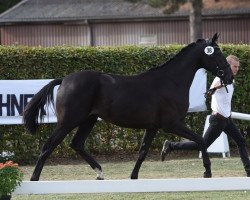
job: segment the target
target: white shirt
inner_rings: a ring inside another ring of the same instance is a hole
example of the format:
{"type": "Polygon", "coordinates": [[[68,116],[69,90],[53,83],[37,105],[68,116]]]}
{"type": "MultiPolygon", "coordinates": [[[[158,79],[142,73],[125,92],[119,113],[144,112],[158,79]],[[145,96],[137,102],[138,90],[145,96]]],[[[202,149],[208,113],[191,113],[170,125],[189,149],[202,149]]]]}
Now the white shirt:
{"type": "MultiPolygon", "coordinates": [[[[213,95],[212,94],[211,109],[215,112],[217,112],[227,118],[231,115],[231,103],[232,97],[234,90],[233,83],[229,85],[227,85],[228,93],[227,92],[225,87],[223,87],[219,89],[217,89],[213,95]]],[[[213,81],[210,88],[214,88],[216,84],[220,83],[220,78],[218,77],[216,77],[213,81]]]]}

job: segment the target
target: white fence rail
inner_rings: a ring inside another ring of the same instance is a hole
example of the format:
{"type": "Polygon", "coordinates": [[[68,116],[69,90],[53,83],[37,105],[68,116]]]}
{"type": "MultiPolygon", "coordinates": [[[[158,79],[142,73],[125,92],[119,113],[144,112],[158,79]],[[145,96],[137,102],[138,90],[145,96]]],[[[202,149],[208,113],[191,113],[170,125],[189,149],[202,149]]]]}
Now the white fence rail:
{"type": "Polygon", "coordinates": [[[193,191],[214,191],[237,190],[250,190],[250,178],[244,177],[235,177],[231,178],[211,178],[207,179],[203,178],[194,178],[172,179],[150,179],[128,180],[86,180],[64,181],[37,181],[39,182],[24,181],[21,186],[22,187],[17,188],[14,194],[54,194],[77,193],[118,193],[129,192],[127,193],[136,192],[170,192],[193,191]]]}
{"type": "Polygon", "coordinates": [[[237,112],[232,112],[231,115],[232,118],[237,119],[245,120],[250,121],[250,114],[241,113],[237,112]]]}

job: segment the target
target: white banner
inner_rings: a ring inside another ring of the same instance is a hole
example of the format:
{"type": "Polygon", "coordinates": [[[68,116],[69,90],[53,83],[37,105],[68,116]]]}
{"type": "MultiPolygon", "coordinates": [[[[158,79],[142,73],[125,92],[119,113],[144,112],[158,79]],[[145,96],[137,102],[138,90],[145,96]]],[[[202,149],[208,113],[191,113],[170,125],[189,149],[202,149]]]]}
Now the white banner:
{"type": "Polygon", "coordinates": [[[207,109],[205,101],[206,101],[204,94],[206,92],[207,84],[207,73],[204,68],[200,69],[196,72],[196,73],[190,89],[189,96],[189,103],[190,103],[188,111],[191,112],[195,112],[206,111],[207,109]]]}
{"type": "MultiPolygon", "coordinates": [[[[52,79],[48,79],[44,80],[0,80],[0,124],[22,124],[22,118],[21,114],[22,114],[24,108],[34,95],[45,85],[49,83],[52,79]]],[[[207,110],[206,109],[204,94],[206,90],[206,73],[203,69],[198,71],[197,71],[196,75],[190,90],[190,103],[189,112],[195,112],[207,110]]],[[[49,113],[45,107],[46,114],[44,119],[44,123],[53,123],[57,121],[53,108],[49,106],[49,113]]],[[[56,99],[56,93],[58,86],[56,86],[54,90],[54,95],[56,99]]]]}
{"type": "MultiPolygon", "coordinates": [[[[51,80],[52,79],[47,79],[45,80],[0,80],[0,124],[22,124],[22,118],[21,114],[22,114],[24,108],[31,99],[44,85],[48,84],[51,80]]],[[[45,124],[46,123],[52,123],[57,121],[54,112],[53,108],[50,107],[48,108],[49,112],[45,109],[47,114],[44,119],[45,124]]],[[[54,92],[55,94],[58,87],[58,86],[54,88],[54,92]]]]}

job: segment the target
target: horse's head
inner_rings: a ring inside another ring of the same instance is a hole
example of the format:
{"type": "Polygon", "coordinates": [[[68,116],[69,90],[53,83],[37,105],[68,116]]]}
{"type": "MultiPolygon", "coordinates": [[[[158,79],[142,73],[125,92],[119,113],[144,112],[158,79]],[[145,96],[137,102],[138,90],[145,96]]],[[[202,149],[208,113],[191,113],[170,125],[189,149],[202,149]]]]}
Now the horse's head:
{"type": "Polygon", "coordinates": [[[200,43],[202,47],[202,53],[201,66],[212,73],[214,75],[220,77],[222,81],[224,84],[228,84],[232,83],[233,78],[233,74],[229,64],[226,59],[224,55],[222,53],[219,47],[216,43],[219,35],[216,32],[212,38],[205,40],[197,40],[196,44],[197,43],[200,43]]]}

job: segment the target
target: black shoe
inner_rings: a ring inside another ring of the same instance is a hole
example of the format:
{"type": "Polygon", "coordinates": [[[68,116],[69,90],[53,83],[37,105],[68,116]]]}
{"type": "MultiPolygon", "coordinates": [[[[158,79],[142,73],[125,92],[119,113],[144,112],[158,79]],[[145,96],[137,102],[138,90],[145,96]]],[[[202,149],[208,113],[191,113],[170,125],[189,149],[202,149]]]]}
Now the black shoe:
{"type": "Polygon", "coordinates": [[[250,172],[248,170],[246,173],[247,177],[250,177],[250,172]]]}
{"type": "Polygon", "coordinates": [[[169,154],[170,154],[171,150],[170,146],[171,142],[170,143],[167,139],[164,143],[161,153],[161,161],[164,161],[166,156],[169,154]]]}

